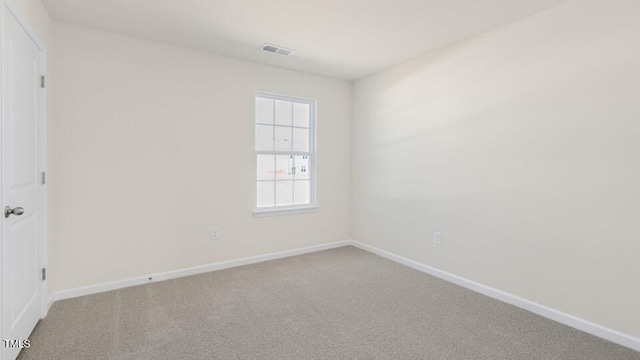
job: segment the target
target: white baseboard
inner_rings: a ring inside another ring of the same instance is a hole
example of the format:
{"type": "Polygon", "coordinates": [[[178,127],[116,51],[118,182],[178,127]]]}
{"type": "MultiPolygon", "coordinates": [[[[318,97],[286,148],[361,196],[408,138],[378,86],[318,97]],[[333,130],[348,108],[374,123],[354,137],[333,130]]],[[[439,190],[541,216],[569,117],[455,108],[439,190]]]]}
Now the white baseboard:
{"type": "Polygon", "coordinates": [[[251,264],[288,257],[340,247],[351,245],[351,240],[345,240],[336,242],[323,244],[261,255],[199,266],[177,270],[143,276],[105,283],[81,287],[55,292],[49,298],[48,309],[56,301],[66,299],[109,291],[134,286],[193,275],[251,264]]]}
{"type": "Polygon", "coordinates": [[[47,300],[46,308],[45,309],[44,316],[42,317],[45,317],[49,314],[48,313],[56,299],[55,298],[55,293],[53,294],[51,294],[47,300]]]}
{"type": "Polygon", "coordinates": [[[466,288],[531,312],[590,334],[629,348],[640,352],[640,339],[632,336],[594,323],[548,307],[496,289],[481,284],[470,280],[420,263],[386,251],[354,240],[352,240],[351,245],[398,263],[466,288]]]}
{"type": "Polygon", "coordinates": [[[635,350],[640,352],[640,339],[551,308],[481,284],[470,280],[423,264],[366,244],[353,240],[346,240],[336,242],[289,250],[252,257],[216,263],[133,278],[117,281],[56,292],[49,297],[47,306],[48,310],[55,301],[104,292],[139,285],[209,272],[293,256],[351,245],[398,263],[504,302],[593,335],[635,350]]]}

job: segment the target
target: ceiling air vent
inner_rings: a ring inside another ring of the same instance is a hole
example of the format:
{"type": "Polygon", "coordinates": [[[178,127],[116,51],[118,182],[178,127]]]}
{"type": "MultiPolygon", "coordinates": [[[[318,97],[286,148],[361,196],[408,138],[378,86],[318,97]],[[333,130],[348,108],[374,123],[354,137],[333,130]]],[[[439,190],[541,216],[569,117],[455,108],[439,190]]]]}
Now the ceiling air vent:
{"type": "Polygon", "coordinates": [[[285,56],[289,56],[296,52],[295,51],[295,50],[290,49],[274,45],[268,44],[264,44],[261,48],[262,51],[279,55],[285,56]]]}

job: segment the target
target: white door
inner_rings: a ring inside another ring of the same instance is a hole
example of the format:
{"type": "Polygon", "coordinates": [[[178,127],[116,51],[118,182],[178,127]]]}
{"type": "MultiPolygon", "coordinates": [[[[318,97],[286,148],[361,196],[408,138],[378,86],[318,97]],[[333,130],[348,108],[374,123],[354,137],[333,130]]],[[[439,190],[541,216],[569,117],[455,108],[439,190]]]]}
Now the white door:
{"type": "Polygon", "coordinates": [[[1,274],[2,334],[2,359],[7,360],[14,359],[42,315],[41,262],[41,247],[43,236],[43,189],[41,177],[43,151],[42,146],[43,126],[44,90],[41,85],[43,55],[40,48],[3,1],[2,16],[2,68],[1,72],[2,124],[1,132],[2,170],[2,214],[0,218],[2,222],[1,274]],[[9,344],[4,340],[19,340],[9,344]]]}

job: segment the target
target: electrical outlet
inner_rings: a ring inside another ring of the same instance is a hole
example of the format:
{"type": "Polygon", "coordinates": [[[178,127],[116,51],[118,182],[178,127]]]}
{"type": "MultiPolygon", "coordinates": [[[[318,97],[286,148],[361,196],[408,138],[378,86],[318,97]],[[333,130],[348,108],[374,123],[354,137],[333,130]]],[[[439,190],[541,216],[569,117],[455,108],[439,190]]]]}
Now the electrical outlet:
{"type": "Polygon", "coordinates": [[[220,233],[218,228],[211,228],[211,240],[217,240],[219,239],[220,233]]]}
{"type": "Polygon", "coordinates": [[[435,244],[440,245],[441,245],[442,242],[441,237],[441,232],[434,232],[433,236],[433,240],[435,244]]]}

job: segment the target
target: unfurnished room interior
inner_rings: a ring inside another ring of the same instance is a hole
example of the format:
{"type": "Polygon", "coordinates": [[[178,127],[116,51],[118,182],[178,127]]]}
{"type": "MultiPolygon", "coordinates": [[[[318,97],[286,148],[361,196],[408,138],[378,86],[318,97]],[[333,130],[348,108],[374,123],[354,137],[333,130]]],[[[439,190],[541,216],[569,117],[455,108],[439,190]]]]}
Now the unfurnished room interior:
{"type": "Polygon", "coordinates": [[[2,0],[0,52],[0,197],[4,216],[0,222],[0,360],[386,359],[467,360],[640,360],[640,0],[2,0]]]}

